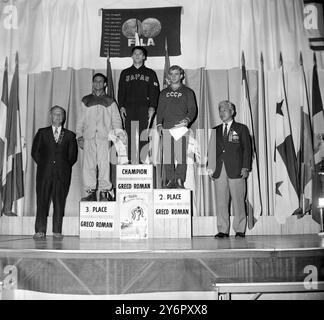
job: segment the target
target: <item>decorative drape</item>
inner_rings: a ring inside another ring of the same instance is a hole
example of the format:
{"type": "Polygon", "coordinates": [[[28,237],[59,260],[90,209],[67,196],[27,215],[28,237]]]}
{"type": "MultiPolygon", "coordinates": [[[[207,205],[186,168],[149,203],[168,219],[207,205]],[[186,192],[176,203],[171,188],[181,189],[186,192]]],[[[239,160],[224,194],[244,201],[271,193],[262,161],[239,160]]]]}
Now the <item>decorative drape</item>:
{"type": "MultiPolygon", "coordinates": [[[[299,114],[301,99],[299,92],[301,83],[299,67],[299,54],[302,53],[310,92],[313,57],[303,25],[303,0],[157,0],[153,1],[141,0],[10,0],[0,2],[0,81],[1,85],[5,58],[9,57],[9,83],[13,74],[15,52],[19,51],[20,63],[19,68],[20,72],[19,83],[23,138],[25,142],[25,197],[18,214],[35,215],[35,165],[30,156],[32,138],[39,128],[49,124],[49,108],[57,103],[67,109],[67,128],[74,130],[76,117],[82,96],[91,92],[91,78],[94,71],[106,72],[106,59],[99,57],[101,31],[101,17],[98,13],[100,8],[132,8],[182,6],[181,27],[181,56],[170,58],[172,64],[178,64],[186,69],[186,83],[195,91],[199,110],[198,117],[192,127],[200,144],[202,160],[188,176],[195,177],[194,192],[195,215],[202,216],[216,215],[214,185],[205,174],[205,166],[209,130],[219,123],[218,104],[221,100],[230,99],[239,107],[241,96],[241,54],[244,50],[257,134],[257,146],[259,151],[263,208],[263,214],[274,214],[273,183],[273,156],[275,126],[274,121],[277,85],[279,78],[279,55],[281,51],[286,72],[289,108],[293,117],[293,136],[298,150],[300,123],[299,114]],[[265,91],[263,96],[260,74],[260,59],[261,51],[264,57],[265,77],[265,91]]],[[[82,189],[80,153],[79,159],[73,170],[71,190],[67,200],[66,215],[77,215],[82,189]]],[[[121,70],[131,65],[131,58],[111,58],[115,91],[121,70]]],[[[148,57],[146,65],[156,70],[162,84],[164,57],[148,57]]],[[[318,51],[317,58],[321,89],[324,93],[324,54],[318,51]]],[[[242,121],[239,108],[236,120],[242,121]]]]}
{"type": "MultiPolygon", "coordinates": [[[[312,63],[312,56],[304,26],[303,0],[171,0],[156,0],[152,1],[142,0],[18,0],[0,1],[0,69],[3,70],[5,56],[9,57],[9,72],[13,71],[15,52],[19,50],[20,62],[20,73],[36,73],[50,70],[55,67],[66,69],[70,67],[76,69],[86,68],[95,69],[105,69],[105,58],[99,58],[102,16],[98,14],[99,8],[141,8],[179,6],[183,7],[181,18],[181,47],[182,55],[173,58],[174,63],[182,65],[185,69],[196,69],[202,67],[208,69],[228,69],[240,66],[241,51],[245,52],[247,69],[258,69],[261,51],[264,54],[265,69],[276,69],[279,65],[279,52],[283,52],[283,60],[287,69],[297,67],[299,63],[299,52],[303,52],[305,67],[309,69],[312,63]]],[[[130,58],[115,58],[111,60],[113,69],[119,70],[129,66],[130,58]]],[[[155,69],[163,69],[163,57],[149,59],[148,64],[155,69]]],[[[324,58],[323,54],[319,54],[318,67],[323,68],[324,58]]]]}
{"type": "MultiPolygon", "coordinates": [[[[229,99],[236,105],[237,111],[236,121],[241,122],[243,116],[240,109],[241,93],[241,69],[236,68],[229,70],[208,70],[202,69],[186,70],[186,83],[195,91],[198,107],[198,116],[192,127],[200,147],[201,161],[189,168],[187,185],[193,188],[194,194],[194,216],[211,216],[216,215],[215,193],[215,185],[206,174],[207,147],[211,128],[220,123],[218,112],[218,104],[221,100],[229,99]]],[[[36,167],[30,156],[32,139],[38,128],[49,125],[49,107],[58,104],[67,109],[67,118],[66,127],[71,130],[75,130],[76,119],[82,97],[91,91],[92,74],[96,71],[105,71],[88,69],[76,70],[71,69],[63,71],[55,69],[51,72],[31,75],[28,78],[28,105],[26,133],[27,158],[26,179],[26,193],[24,214],[34,216],[36,207],[35,190],[35,179],[36,167]]],[[[274,153],[276,126],[275,119],[278,85],[281,74],[279,70],[265,72],[265,98],[263,99],[261,84],[260,71],[248,71],[248,78],[256,136],[256,141],[259,157],[261,180],[261,189],[263,208],[262,215],[275,215],[274,208],[274,153]],[[265,107],[261,102],[265,100],[265,107]]],[[[287,92],[292,124],[294,140],[297,152],[299,148],[300,124],[300,108],[303,102],[303,97],[300,89],[302,85],[301,71],[297,71],[286,73],[287,92]]],[[[81,150],[78,161],[73,169],[72,182],[67,202],[66,215],[78,216],[78,202],[82,195],[81,161],[82,157],[81,150]]],[[[307,74],[307,84],[311,91],[311,69],[307,74]]],[[[115,70],[113,74],[113,82],[117,83],[120,72],[115,70]]],[[[163,70],[157,70],[160,85],[163,77],[163,70]]],[[[320,82],[324,85],[324,71],[319,71],[320,82]]]]}

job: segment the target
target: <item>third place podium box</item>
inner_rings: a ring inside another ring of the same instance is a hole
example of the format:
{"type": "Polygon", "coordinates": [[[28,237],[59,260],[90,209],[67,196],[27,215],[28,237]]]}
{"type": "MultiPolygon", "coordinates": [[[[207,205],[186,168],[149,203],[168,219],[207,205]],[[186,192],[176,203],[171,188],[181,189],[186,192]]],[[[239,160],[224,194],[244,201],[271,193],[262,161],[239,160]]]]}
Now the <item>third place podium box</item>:
{"type": "Polygon", "coordinates": [[[119,238],[119,227],[120,223],[119,218],[116,202],[80,202],[80,238],[119,238]]]}
{"type": "Polygon", "coordinates": [[[183,189],[155,189],[153,193],[153,230],[154,238],[191,238],[192,234],[192,227],[191,218],[192,214],[191,205],[191,191],[183,189]]]}

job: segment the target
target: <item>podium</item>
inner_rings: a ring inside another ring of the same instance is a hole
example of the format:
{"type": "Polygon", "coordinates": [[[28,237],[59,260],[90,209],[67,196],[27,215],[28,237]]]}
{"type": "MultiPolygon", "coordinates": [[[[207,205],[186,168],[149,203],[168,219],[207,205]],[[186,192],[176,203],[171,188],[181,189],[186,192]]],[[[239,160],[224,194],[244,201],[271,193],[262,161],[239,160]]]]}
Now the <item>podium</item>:
{"type": "Polygon", "coordinates": [[[116,201],[110,202],[80,202],[80,238],[102,238],[137,239],[160,238],[191,238],[192,232],[192,214],[191,191],[184,189],[153,189],[153,165],[117,165],[116,172],[116,201]]]}
{"type": "Polygon", "coordinates": [[[80,218],[79,222],[80,238],[119,238],[119,217],[116,202],[86,202],[80,201],[80,218]]]}
{"type": "Polygon", "coordinates": [[[155,189],[153,193],[153,238],[191,238],[191,218],[192,214],[191,205],[191,191],[183,189],[155,189]]]}

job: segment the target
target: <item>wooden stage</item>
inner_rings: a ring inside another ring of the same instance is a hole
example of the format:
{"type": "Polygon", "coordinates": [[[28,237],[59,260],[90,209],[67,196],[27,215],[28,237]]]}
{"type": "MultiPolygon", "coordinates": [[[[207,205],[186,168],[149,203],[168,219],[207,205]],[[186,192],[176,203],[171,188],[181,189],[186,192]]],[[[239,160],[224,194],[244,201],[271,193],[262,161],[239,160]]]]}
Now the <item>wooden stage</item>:
{"type": "Polygon", "coordinates": [[[298,282],[303,282],[307,275],[306,268],[310,266],[316,268],[319,282],[324,280],[324,239],[316,234],[303,235],[271,236],[247,236],[243,239],[232,236],[226,239],[215,239],[211,237],[195,237],[191,239],[158,239],[136,240],[98,239],[82,239],[72,236],[66,236],[60,241],[54,240],[51,235],[42,241],[34,241],[31,236],[0,236],[0,279],[5,277],[5,266],[15,266],[17,271],[17,289],[56,294],[87,295],[120,295],[162,292],[211,292],[215,283],[298,282]]]}

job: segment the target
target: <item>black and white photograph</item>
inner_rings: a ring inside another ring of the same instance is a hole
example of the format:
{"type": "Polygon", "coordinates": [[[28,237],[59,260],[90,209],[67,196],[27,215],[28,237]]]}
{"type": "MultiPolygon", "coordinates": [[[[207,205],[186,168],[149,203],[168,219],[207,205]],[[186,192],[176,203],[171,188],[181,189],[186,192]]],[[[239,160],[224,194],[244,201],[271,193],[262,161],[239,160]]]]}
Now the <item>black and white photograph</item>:
{"type": "Polygon", "coordinates": [[[0,0],[0,300],[12,301],[49,300],[99,300],[109,302],[106,314],[113,319],[146,319],[193,317],[204,319],[213,315],[221,300],[264,300],[315,301],[324,300],[324,3],[320,0],[0,0]]]}

